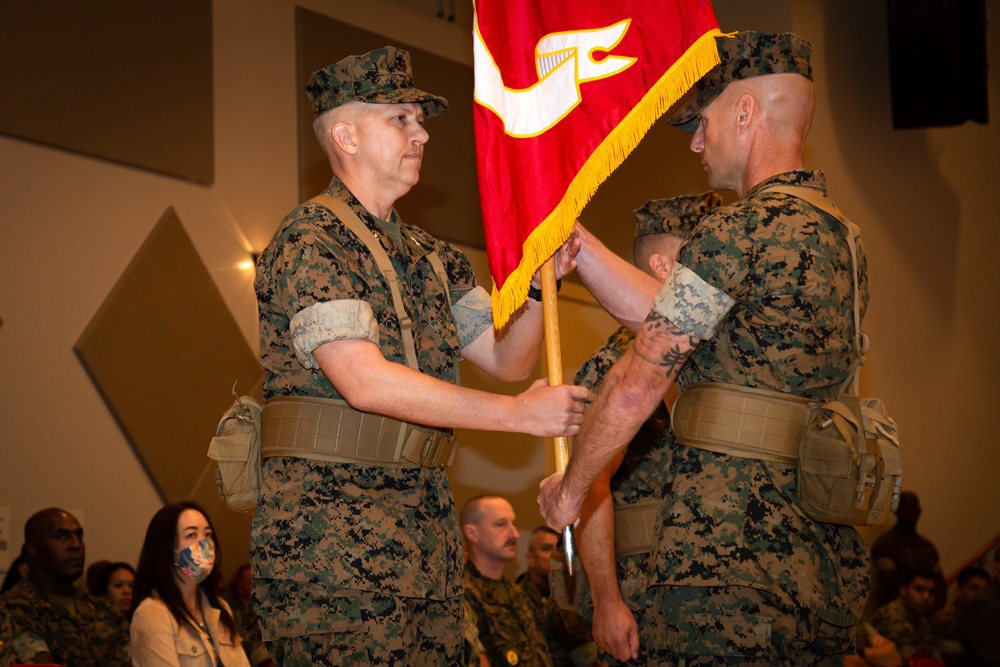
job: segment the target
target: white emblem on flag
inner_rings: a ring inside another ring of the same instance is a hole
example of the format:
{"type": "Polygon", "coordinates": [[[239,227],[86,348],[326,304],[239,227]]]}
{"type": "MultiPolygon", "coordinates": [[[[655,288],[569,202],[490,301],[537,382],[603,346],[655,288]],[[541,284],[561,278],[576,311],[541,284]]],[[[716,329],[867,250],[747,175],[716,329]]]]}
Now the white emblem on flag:
{"type": "Polygon", "coordinates": [[[608,55],[600,61],[594,59],[594,52],[610,52],[622,39],[630,26],[630,18],[601,29],[551,33],[540,39],[535,49],[535,63],[539,82],[525,89],[512,89],[505,86],[502,75],[480,34],[477,17],[474,28],[474,42],[475,100],[495,113],[503,121],[506,135],[522,138],[540,135],[554,126],[583,100],[579,84],[616,75],[636,62],[636,58],[608,55]]]}

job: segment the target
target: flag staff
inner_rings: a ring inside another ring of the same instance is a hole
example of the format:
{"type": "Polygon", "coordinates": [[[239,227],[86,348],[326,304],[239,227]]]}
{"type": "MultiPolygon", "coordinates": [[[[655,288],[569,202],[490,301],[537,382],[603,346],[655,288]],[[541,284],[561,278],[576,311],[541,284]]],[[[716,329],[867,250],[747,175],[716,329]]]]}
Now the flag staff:
{"type": "MultiPolygon", "coordinates": [[[[542,266],[540,271],[547,370],[549,386],[563,385],[563,373],[561,357],[561,343],[558,314],[556,269],[554,257],[550,257],[542,266]]],[[[557,472],[564,472],[568,464],[570,452],[569,438],[564,436],[552,438],[557,472]]],[[[567,573],[573,577],[573,561],[575,554],[575,548],[572,525],[563,528],[563,545],[565,556],[567,573]]]]}

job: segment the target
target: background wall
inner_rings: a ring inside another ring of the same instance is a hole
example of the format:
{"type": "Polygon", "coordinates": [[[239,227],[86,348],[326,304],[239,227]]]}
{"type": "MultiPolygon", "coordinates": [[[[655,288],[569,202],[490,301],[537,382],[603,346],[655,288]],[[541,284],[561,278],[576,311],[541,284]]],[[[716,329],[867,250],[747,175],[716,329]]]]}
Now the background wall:
{"type": "MultiPolygon", "coordinates": [[[[302,85],[295,70],[295,6],[300,6],[421,47],[457,62],[472,64],[469,29],[401,4],[328,0],[213,0],[214,167],[213,184],[203,185],[0,135],[0,439],[0,571],[19,552],[23,521],[40,508],[59,505],[75,513],[87,530],[88,559],[136,560],[147,522],[162,501],[71,348],[167,207],[174,208],[252,349],[257,347],[252,275],[238,265],[265,246],[280,218],[298,202],[296,111],[302,85]]],[[[1000,459],[990,415],[999,398],[1000,356],[995,346],[998,321],[996,255],[1000,240],[991,200],[1000,172],[1000,135],[996,124],[895,132],[891,127],[885,6],[864,0],[715,2],[722,29],[793,30],[813,42],[818,105],[806,161],[826,172],[832,194],[844,212],[862,226],[870,265],[872,299],[866,326],[873,346],[863,379],[865,393],[883,397],[904,434],[905,486],[919,493],[925,507],[920,531],[937,543],[949,573],[1000,531],[994,478],[1000,459]]],[[[613,247],[628,247],[634,223],[631,211],[648,199],[707,189],[703,174],[683,135],[660,122],[580,216],[587,225],[621,231],[601,233],[613,247]]],[[[553,466],[545,442],[532,438],[467,431],[452,479],[458,504],[477,493],[496,492],[512,499],[525,532],[540,522],[534,500],[538,480],[553,466]]],[[[568,283],[561,298],[564,363],[568,377],[615,326],[577,285],[568,283]]],[[[446,160],[451,147],[434,143],[434,124],[426,160],[446,160]]],[[[489,283],[484,253],[468,248],[482,281],[489,283]]],[[[471,367],[462,369],[467,385],[494,387],[471,367]]],[[[990,101],[995,115],[1000,108],[996,69],[990,71],[990,101]]],[[[231,517],[222,505],[209,509],[216,523],[231,517]]],[[[227,557],[229,572],[245,557],[231,551],[227,557]]],[[[1000,53],[996,31],[989,34],[989,53],[1000,53]]],[[[122,359],[142,374],[144,358],[122,359]]],[[[934,81],[928,81],[926,104],[934,104],[934,81]]],[[[204,381],[192,367],[190,382],[204,381]]]]}

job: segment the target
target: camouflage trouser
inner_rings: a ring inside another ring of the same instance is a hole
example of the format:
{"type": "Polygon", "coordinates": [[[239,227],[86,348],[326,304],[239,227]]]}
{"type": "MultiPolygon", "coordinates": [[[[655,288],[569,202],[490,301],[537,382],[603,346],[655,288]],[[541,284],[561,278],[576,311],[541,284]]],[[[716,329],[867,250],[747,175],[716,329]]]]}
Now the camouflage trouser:
{"type": "Polygon", "coordinates": [[[444,601],[390,596],[361,591],[339,591],[335,598],[296,594],[294,582],[255,580],[254,596],[259,615],[266,626],[266,647],[278,667],[348,667],[372,665],[399,665],[435,667],[448,665],[461,666],[463,657],[462,610],[461,595],[444,601]]]}
{"type": "Polygon", "coordinates": [[[790,608],[779,603],[772,595],[756,589],[740,587],[702,587],[660,586],[650,589],[650,604],[640,623],[640,640],[648,658],[641,664],[689,666],[715,665],[768,666],[844,665],[844,656],[854,651],[854,627],[833,626],[804,609],[790,608]]]}

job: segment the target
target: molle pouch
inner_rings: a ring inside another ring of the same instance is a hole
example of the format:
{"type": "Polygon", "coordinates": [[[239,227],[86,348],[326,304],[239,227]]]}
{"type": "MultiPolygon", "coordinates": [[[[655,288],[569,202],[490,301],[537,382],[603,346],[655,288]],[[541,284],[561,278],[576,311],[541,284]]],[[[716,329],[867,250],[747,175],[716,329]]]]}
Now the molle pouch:
{"type": "Polygon", "coordinates": [[[220,497],[231,509],[243,513],[254,513],[259,500],[262,478],[262,466],[260,450],[262,415],[262,406],[252,397],[242,396],[226,411],[219,423],[216,436],[212,438],[207,456],[217,462],[215,475],[220,497]]]}
{"type": "MultiPolygon", "coordinates": [[[[870,525],[881,522],[889,510],[893,494],[891,488],[899,479],[898,443],[894,462],[895,475],[886,476],[886,464],[878,438],[865,432],[861,398],[842,393],[834,401],[810,405],[799,453],[798,482],[798,504],[805,514],[816,521],[846,525],[870,525]]],[[[876,417],[870,417],[869,422],[873,423],[876,417]]]]}
{"type": "Polygon", "coordinates": [[[883,462],[883,478],[869,516],[869,523],[873,525],[882,523],[890,513],[895,511],[898,506],[902,483],[901,451],[896,423],[887,413],[883,402],[876,398],[860,398],[863,423],[866,438],[876,440],[883,462]]]}

